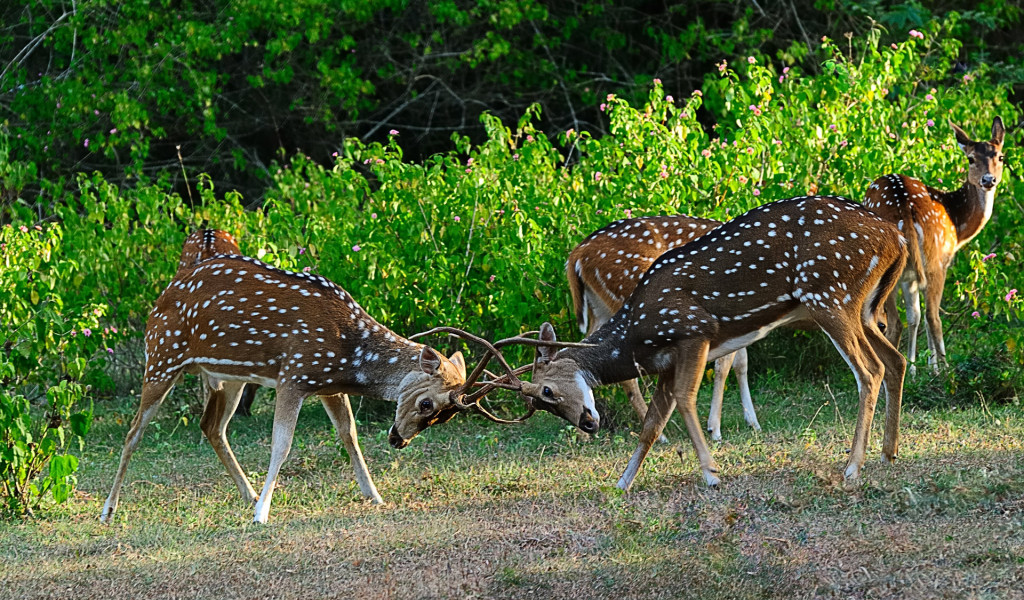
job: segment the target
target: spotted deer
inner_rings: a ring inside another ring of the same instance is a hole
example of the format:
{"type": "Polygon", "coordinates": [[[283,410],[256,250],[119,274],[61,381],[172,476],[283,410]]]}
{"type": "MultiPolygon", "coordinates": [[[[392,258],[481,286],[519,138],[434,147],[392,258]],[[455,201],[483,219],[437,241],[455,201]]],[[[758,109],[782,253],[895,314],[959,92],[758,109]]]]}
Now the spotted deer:
{"type": "Polygon", "coordinates": [[[447,359],[429,347],[403,338],[369,316],[348,293],[322,276],[284,271],[248,257],[219,255],[177,275],[157,300],[146,326],[146,362],[140,406],[128,432],[112,487],[100,517],[108,523],[115,511],[129,459],[164,398],[185,373],[205,375],[210,396],[200,426],[247,503],[255,502],[254,522],[267,522],[275,483],[289,451],[301,405],[306,397],[317,394],[349,453],[361,492],[375,503],[382,502],[367,469],[359,447],[348,394],[408,401],[416,405],[445,401],[466,382],[466,368],[460,352],[447,359]],[[263,490],[258,497],[227,443],[226,429],[246,381],[276,388],[271,458],[263,490]]]}
{"type": "Polygon", "coordinates": [[[543,324],[531,382],[521,382],[522,393],[537,407],[557,414],[588,433],[600,426],[591,388],[637,377],[642,372],[660,376],[636,449],[617,485],[629,489],[652,445],[667,422],[673,407],[679,408],[707,485],[719,484],[718,470],[696,417],[696,395],[706,362],[745,347],[780,325],[809,318],[826,333],[853,371],[859,389],[859,407],[852,448],[844,474],[847,479],[857,478],[864,463],[869,432],[880,386],[884,385],[887,399],[882,458],[889,462],[897,456],[899,417],[906,360],[881,333],[878,325],[883,301],[897,284],[906,262],[906,241],[895,226],[845,198],[812,196],[780,200],[751,210],[687,244],[664,253],[652,264],[622,308],[596,331],[583,340],[589,347],[557,349],[555,332],[549,324],[543,324]]]}
{"type": "MultiPolygon", "coordinates": [[[[947,271],[957,251],[975,237],[988,222],[992,214],[996,187],[1000,181],[1005,157],[1002,152],[1005,130],[1001,119],[997,116],[992,123],[991,139],[986,142],[973,141],[960,127],[950,123],[959,146],[966,155],[969,163],[966,179],[959,189],[947,192],[933,188],[912,177],[895,174],[884,176],[871,183],[864,202],[865,207],[896,225],[908,239],[909,260],[900,280],[906,307],[911,373],[915,372],[918,328],[921,320],[920,291],[924,290],[925,299],[927,340],[930,353],[929,362],[935,370],[945,362],[945,350],[940,313],[941,302],[947,271]]],[[[887,336],[898,343],[901,327],[894,296],[887,310],[887,336]]]]}
{"type": "MultiPolygon", "coordinates": [[[[578,327],[586,336],[594,333],[621,308],[649,267],[664,253],[690,242],[721,225],[720,221],[680,215],[676,216],[635,218],[616,221],[594,232],[571,251],[566,263],[566,273],[578,327]]],[[[718,358],[715,362],[715,379],[707,428],[713,440],[721,440],[721,411],[727,376],[731,368],[735,368],[745,420],[755,431],[760,429],[750,392],[747,375],[748,363],[746,348],[740,348],[735,352],[718,358]]],[[[621,384],[634,410],[642,422],[648,410],[636,379],[630,379],[621,384]]]]}
{"type": "MultiPolygon", "coordinates": [[[[189,235],[184,242],[175,278],[181,277],[201,262],[219,255],[242,255],[239,246],[235,238],[228,232],[217,229],[198,229],[189,235]]],[[[258,386],[254,384],[245,384],[235,412],[236,415],[250,416],[252,406],[258,386]]],[[[204,391],[209,388],[204,384],[204,391]]]]}

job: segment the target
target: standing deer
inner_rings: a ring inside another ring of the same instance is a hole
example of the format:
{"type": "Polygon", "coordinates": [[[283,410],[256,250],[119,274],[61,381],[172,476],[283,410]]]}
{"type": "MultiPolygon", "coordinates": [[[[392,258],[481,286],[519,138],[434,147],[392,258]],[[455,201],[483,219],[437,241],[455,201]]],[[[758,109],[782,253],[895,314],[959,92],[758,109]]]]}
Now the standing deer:
{"type": "MultiPolygon", "coordinates": [[[[200,229],[195,231],[187,237],[183,245],[175,278],[179,278],[203,261],[221,255],[242,255],[236,239],[228,232],[217,229],[200,229]]],[[[235,414],[245,416],[251,416],[251,408],[258,386],[254,384],[245,384],[235,414]]],[[[209,388],[203,383],[204,390],[209,388]]]]}
{"type": "MultiPolygon", "coordinates": [[[[664,253],[693,240],[721,225],[720,221],[680,215],[676,216],[635,218],[616,221],[594,232],[571,251],[565,266],[577,322],[581,332],[588,336],[594,333],[622,307],[647,269],[664,253]]],[[[756,430],[760,430],[748,383],[748,361],[746,348],[715,360],[715,378],[710,412],[707,426],[713,440],[721,440],[721,412],[726,380],[730,368],[735,368],[746,422],[756,430]]],[[[648,410],[636,378],[621,383],[634,410],[642,422],[648,410]]]]}
{"type": "MultiPolygon", "coordinates": [[[[957,251],[977,235],[992,216],[996,187],[1000,181],[1005,157],[1002,152],[1005,130],[1001,119],[997,117],[993,120],[991,140],[987,142],[975,142],[959,127],[951,123],[958,144],[967,157],[969,165],[966,180],[958,190],[947,192],[938,190],[910,177],[894,174],[881,177],[871,184],[864,201],[864,206],[897,226],[908,239],[909,260],[901,279],[909,333],[909,360],[914,374],[917,349],[917,335],[921,317],[920,290],[925,290],[926,328],[928,345],[930,352],[929,362],[936,371],[945,361],[945,349],[939,312],[947,271],[957,251]]],[[[901,326],[893,296],[887,307],[887,337],[898,344],[901,326]]]]}
{"type": "Polygon", "coordinates": [[[234,480],[245,502],[255,502],[254,522],[266,523],[276,480],[289,451],[302,401],[310,395],[319,395],[350,456],[361,492],[375,503],[382,503],[364,462],[356,436],[355,424],[347,393],[407,401],[419,407],[452,400],[466,380],[465,362],[458,351],[448,360],[432,349],[397,335],[365,313],[349,294],[322,276],[284,271],[245,256],[217,256],[179,274],[159,297],[146,325],[146,364],[139,410],[130,427],[109,497],[102,510],[101,520],[108,523],[115,511],[129,459],[164,398],[184,373],[206,375],[209,399],[201,421],[202,430],[234,480]],[[276,388],[271,458],[264,487],[258,498],[227,442],[226,429],[246,381],[276,388]]]}
{"type": "Polygon", "coordinates": [[[896,457],[905,360],[881,333],[877,324],[883,302],[896,286],[906,262],[905,240],[894,225],[843,198],[814,196],[781,200],[753,209],[692,242],[663,254],[649,269],[621,310],[583,341],[592,346],[557,350],[554,329],[545,322],[533,369],[533,382],[521,382],[522,393],[537,407],[557,414],[589,434],[600,425],[591,388],[637,377],[641,371],[659,375],[658,385],[647,413],[638,446],[618,482],[620,489],[629,489],[643,461],[676,406],[680,411],[708,486],[718,485],[718,467],[711,455],[696,416],[696,396],[705,363],[755,342],[780,325],[809,318],[825,331],[853,371],[859,389],[859,406],[852,449],[844,474],[847,479],[857,478],[865,460],[869,432],[880,385],[885,385],[887,404],[882,456],[888,462],[896,457]]]}

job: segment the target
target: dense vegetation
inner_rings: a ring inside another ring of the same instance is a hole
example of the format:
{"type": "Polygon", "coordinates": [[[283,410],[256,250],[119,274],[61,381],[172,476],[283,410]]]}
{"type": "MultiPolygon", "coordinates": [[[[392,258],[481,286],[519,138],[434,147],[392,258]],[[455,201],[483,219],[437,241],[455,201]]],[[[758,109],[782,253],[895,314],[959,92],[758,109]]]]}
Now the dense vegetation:
{"type": "MultiPolygon", "coordinates": [[[[512,335],[550,319],[564,337],[574,337],[564,273],[564,256],[583,236],[612,220],[632,215],[679,212],[725,219],[766,201],[815,191],[859,198],[873,179],[889,172],[904,172],[946,189],[960,185],[966,165],[945,121],[952,119],[983,140],[995,115],[1014,125],[1021,115],[1011,101],[1012,88],[983,63],[963,68],[962,21],[932,22],[889,43],[878,28],[861,37],[816,40],[794,56],[792,47],[772,59],[760,53],[719,60],[691,91],[666,93],[665,82],[655,77],[637,83],[647,94],[639,100],[606,92],[586,98],[603,127],[541,129],[545,112],[536,104],[520,110],[517,122],[484,113],[479,140],[455,132],[447,149],[415,162],[404,157],[403,142],[421,134],[414,128],[389,128],[380,143],[345,136],[340,120],[330,127],[336,135],[312,135],[329,120],[320,107],[303,117],[311,129],[294,129],[295,136],[329,144],[273,163],[236,148],[240,170],[262,163],[267,185],[261,206],[248,211],[253,199],[193,167],[212,165],[213,145],[204,159],[179,162],[170,150],[153,147],[193,136],[199,146],[233,138],[218,105],[226,78],[183,66],[196,80],[187,88],[156,79],[148,90],[168,93],[150,107],[114,79],[165,63],[132,55],[173,41],[204,46],[180,56],[205,56],[218,65],[235,60],[216,45],[243,46],[227,26],[204,30],[186,17],[161,20],[176,34],[124,36],[118,59],[125,67],[96,80],[49,72],[42,82],[24,78],[29,59],[13,61],[18,87],[53,94],[45,104],[16,96],[17,114],[0,129],[0,186],[4,193],[0,246],[1,398],[10,415],[25,415],[31,399],[55,430],[4,429],[0,452],[0,476],[29,491],[10,507],[16,513],[38,505],[45,493],[64,499],[74,482],[71,458],[49,468],[54,484],[31,484],[49,455],[64,456],[89,428],[91,414],[80,401],[88,383],[93,399],[138,389],[142,358],[139,341],[146,314],[171,275],[185,234],[204,224],[235,233],[244,252],[287,268],[313,270],[339,282],[379,319],[403,334],[450,323],[490,336],[512,335]],[[170,172],[191,178],[179,195],[170,172]],[[108,171],[71,174],[70,165],[108,171]],[[156,117],[182,119],[174,126],[155,122],[156,117]],[[35,128],[48,122],[48,139],[35,128]]],[[[954,264],[946,291],[947,328],[977,342],[969,354],[950,356],[952,367],[943,377],[916,382],[924,402],[941,397],[1016,401],[1023,386],[1024,336],[1019,326],[1022,244],[1024,182],[1017,178],[1019,160],[1010,151],[993,221],[954,264]]],[[[283,62],[262,61],[263,76],[232,83],[249,94],[290,87],[290,50],[302,37],[277,48],[283,62]]],[[[345,78],[335,92],[353,94],[348,100],[299,87],[326,104],[354,112],[376,108],[345,78]]],[[[84,29],[61,44],[109,43],[101,29],[84,29]]],[[[367,23],[400,12],[398,5],[377,13],[353,4],[348,10],[367,23]]],[[[344,55],[324,55],[324,73],[340,70],[344,55]]],[[[303,35],[327,36],[319,15],[303,35]]],[[[1020,130],[1010,127],[1006,148],[1019,144],[1020,130]]],[[[270,18],[255,6],[248,6],[246,18],[270,18]]],[[[68,21],[90,16],[83,2],[68,21]]],[[[50,32],[56,37],[73,34],[62,27],[50,32]]],[[[134,23],[127,7],[120,25],[134,23]]]]}

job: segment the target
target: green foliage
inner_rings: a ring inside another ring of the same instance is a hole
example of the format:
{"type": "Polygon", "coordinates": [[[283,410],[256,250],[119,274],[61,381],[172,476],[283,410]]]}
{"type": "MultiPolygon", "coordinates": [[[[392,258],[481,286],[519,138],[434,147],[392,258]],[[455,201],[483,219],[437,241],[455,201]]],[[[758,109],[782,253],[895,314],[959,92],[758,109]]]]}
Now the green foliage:
{"type": "MultiPolygon", "coordinates": [[[[66,502],[77,484],[78,457],[68,453],[71,441],[78,441],[78,451],[83,450],[83,442],[92,424],[92,408],[75,411],[75,405],[85,397],[86,388],[80,384],[62,381],[47,390],[46,412],[38,417],[34,417],[32,407],[24,396],[11,394],[6,390],[0,390],[0,487],[0,515],[7,516],[31,515],[45,502],[51,500],[58,504],[66,502]]],[[[0,358],[0,372],[12,373],[14,369],[0,358]]]]}

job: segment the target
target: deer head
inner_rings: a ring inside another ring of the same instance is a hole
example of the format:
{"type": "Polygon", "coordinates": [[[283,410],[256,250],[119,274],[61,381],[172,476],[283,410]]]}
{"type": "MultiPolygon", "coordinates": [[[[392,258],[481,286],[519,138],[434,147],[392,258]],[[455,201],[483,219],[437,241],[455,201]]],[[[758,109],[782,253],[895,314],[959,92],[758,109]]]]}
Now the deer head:
{"type": "Polygon", "coordinates": [[[424,346],[419,359],[419,370],[410,373],[402,382],[394,424],[389,432],[389,443],[396,448],[404,448],[420,432],[433,424],[446,422],[466,408],[456,401],[460,396],[459,390],[463,389],[467,376],[465,360],[461,352],[456,352],[447,359],[429,347],[424,346]]]}
{"type": "Polygon", "coordinates": [[[986,191],[992,191],[998,184],[1001,178],[1005,157],[1002,152],[1005,130],[1001,117],[997,117],[993,120],[991,139],[986,142],[978,142],[973,140],[958,126],[950,122],[959,146],[968,158],[969,166],[967,179],[969,183],[986,191]]]}
{"type": "Polygon", "coordinates": [[[599,429],[600,416],[597,410],[591,383],[574,359],[557,356],[558,347],[553,344],[558,341],[553,326],[545,321],[540,330],[540,340],[547,344],[537,346],[533,369],[533,381],[522,383],[522,393],[533,401],[536,407],[561,417],[587,433],[593,434],[599,429]]]}

